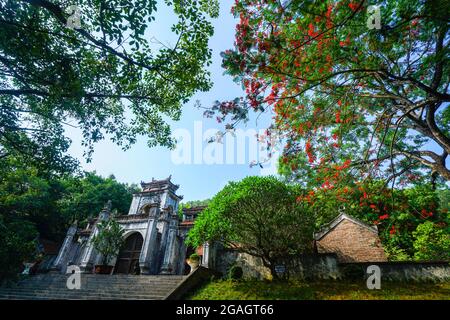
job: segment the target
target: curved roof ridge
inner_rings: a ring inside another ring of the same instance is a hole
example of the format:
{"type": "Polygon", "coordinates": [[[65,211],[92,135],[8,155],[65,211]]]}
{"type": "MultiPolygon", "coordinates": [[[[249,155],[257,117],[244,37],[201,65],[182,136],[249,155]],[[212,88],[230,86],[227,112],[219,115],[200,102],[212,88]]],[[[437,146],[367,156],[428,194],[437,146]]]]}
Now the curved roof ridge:
{"type": "Polygon", "coordinates": [[[314,234],[314,238],[315,240],[319,240],[335,228],[344,220],[348,220],[377,234],[378,234],[378,230],[376,226],[371,226],[368,224],[362,221],[343,212],[342,211],[339,215],[326,225],[319,231],[314,234]]]}

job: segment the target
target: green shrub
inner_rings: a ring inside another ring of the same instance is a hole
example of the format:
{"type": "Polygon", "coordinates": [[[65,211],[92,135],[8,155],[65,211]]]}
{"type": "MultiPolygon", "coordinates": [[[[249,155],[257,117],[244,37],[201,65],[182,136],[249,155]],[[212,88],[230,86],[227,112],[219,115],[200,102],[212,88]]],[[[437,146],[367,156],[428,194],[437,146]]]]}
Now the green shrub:
{"type": "Polygon", "coordinates": [[[410,261],[412,260],[410,256],[406,251],[407,250],[397,247],[399,246],[387,244],[384,247],[385,252],[389,261],[410,261]]]}
{"type": "Polygon", "coordinates": [[[450,260],[450,235],[447,229],[438,227],[435,223],[428,221],[427,222],[420,224],[413,233],[414,241],[413,245],[415,250],[414,256],[415,260],[450,260]]]}
{"type": "Polygon", "coordinates": [[[102,265],[107,265],[111,262],[112,258],[116,256],[119,252],[124,243],[123,236],[125,231],[119,224],[119,223],[112,218],[107,219],[97,224],[97,227],[99,231],[91,240],[94,248],[102,255],[102,265]]]}
{"type": "Polygon", "coordinates": [[[198,261],[200,260],[200,256],[196,253],[194,253],[190,255],[189,260],[194,261],[198,261]]]}

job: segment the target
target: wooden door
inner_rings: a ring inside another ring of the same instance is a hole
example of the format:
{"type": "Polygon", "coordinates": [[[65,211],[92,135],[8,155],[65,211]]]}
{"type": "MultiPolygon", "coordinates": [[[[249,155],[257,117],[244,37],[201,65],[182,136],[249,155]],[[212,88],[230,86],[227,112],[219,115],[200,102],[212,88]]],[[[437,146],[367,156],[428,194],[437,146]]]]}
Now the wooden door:
{"type": "Polygon", "coordinates": [[[130,274],[134,273],[139,263],[139,258],[141,251],[143,243],[143,239],[140,233],[136,232],[129,236],[125,241],[125,243],[119,254],[114,271],[115,273],[130,274]]]}

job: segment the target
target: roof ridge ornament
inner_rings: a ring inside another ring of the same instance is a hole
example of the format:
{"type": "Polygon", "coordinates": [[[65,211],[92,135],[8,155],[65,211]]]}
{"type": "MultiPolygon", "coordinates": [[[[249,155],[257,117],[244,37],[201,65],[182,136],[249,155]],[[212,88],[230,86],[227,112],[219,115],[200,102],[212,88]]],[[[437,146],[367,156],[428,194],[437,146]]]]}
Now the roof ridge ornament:
{"type": "Polygon", "coordinates": [[[110,200],[108,200],[103,208],[104,211],[106,211],[110,212],[112,208],[112,201],[110,200]]]}

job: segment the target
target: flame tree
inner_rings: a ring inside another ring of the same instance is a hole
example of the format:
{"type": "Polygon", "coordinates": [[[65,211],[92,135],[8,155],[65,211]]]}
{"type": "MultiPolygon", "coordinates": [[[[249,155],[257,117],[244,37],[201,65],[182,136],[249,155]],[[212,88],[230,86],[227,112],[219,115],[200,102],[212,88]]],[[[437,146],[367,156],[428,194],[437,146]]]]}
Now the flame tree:
{"type": "Polygon", "coordinates": [[[236,29],[235,47],[223,53],[223,66],[245,89],[245,97],[219,103],[212,108],[222,122],[229,115],[235,123],[248,116],[249,111],[272,114],[274,128],[283,133],[285,143],[280,163],[280,171],[294,180],[303,180],[307,184],[327,189],[335,187],[343,182],[375,178],[395,185],[421,179],[430,179],[433,183],[450,180],[450,170],[446,162],[450,148],[450,117],[448,85],[449,76],[448,21],[444,14],[448,11],[448,2],[418,1],[378,1],[381,28],[371,28],[377,12],[368,12],[369,6],[375,4],[367,1],[309,1],[237,0],[231,11],[240,19],[236,29]]]}

